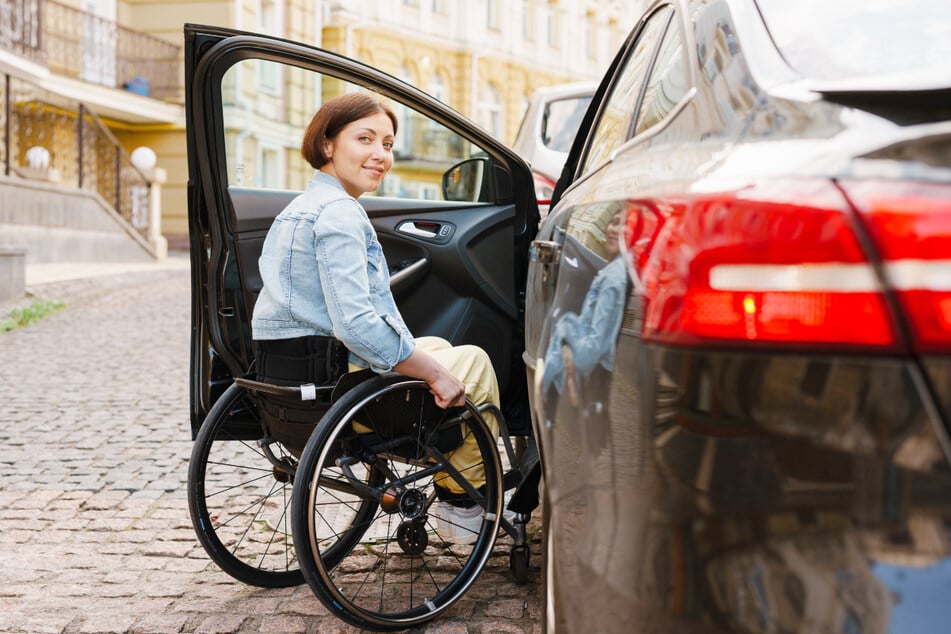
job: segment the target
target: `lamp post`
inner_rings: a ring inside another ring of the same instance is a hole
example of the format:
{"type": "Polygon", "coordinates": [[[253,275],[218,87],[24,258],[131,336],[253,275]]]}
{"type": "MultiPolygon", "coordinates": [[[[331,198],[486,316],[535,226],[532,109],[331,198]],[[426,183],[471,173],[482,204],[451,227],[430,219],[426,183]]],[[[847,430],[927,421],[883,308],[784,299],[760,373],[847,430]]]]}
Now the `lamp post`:
{"type": "Polygon", "coordinates": [[[130,155],[130,159],[133,165],[146,176],[150,183],[147,192],[147,200],[144,205],[141,200],[144,196],[137,195],[138,186],[133,189],[133,225],[139,228],[146,227],[146,239],[154,249],[156,259],[161,260],[167,258],[167,241],[161,233],[161,186],[167,180],[167,174],[165,170],[157,167],[157,157],[155,151],[146,146],[141,146],[134,149],[130,155]],[[144,225],[139,225],[144,221],[144,225]]]}

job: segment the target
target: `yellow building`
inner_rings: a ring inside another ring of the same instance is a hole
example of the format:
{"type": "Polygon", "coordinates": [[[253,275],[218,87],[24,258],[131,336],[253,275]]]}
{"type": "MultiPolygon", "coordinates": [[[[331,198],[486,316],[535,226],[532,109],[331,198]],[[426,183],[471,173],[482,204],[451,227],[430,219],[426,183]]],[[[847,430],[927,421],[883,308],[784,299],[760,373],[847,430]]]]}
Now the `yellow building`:
{"type": "MultiPolygon", "coordinates": [[[[129,232],[160,257],[163,247],[159,229],[173,249],[187,246],[187,201],[182,26],[190,22],[272,34],[353,57],[433,94],[507,142],[513,141],[530,93],[545,85],[600,77],[637,15],[629,3],[600,0],[388,0],[347,1],[315,0],[0,0],[0,79],[6,107],[0,113],[8,132],[3,148],[3,188],[15,188],[24,196],[40,187],[45,195],[82,190],[93,191],[130,225],[129,232]],[[150,168],[149,149],[155,153],[157,169],[150,168]]],[[[321,101],[341,89],[339,84],[307,85],[303,73],[281,72],[262,63],[233,74],[228,139],[247,184],[298,188],[310,175],[296,158],[301,127],[321,101]]],[[[24,239],[34,253],[42,250],[23,228],[24,220],[0,215],[0,244],[24,239]]],[[[402,172],[407,182],[425,183],[429,176],[407,163],[402,172]]]]}

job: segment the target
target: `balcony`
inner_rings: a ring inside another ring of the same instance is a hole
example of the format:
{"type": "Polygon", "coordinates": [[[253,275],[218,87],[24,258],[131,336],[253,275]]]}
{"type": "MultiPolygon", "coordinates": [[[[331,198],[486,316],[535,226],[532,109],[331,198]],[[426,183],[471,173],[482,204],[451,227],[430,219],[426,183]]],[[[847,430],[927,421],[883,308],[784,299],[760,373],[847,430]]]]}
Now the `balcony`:
{"type": "Polygon", "coordinates": [[[180,46],[145,33],[123,27],[114,22],[51,0],[0,0],[0,49],[45,68],[52,74],[112,88],[119,88],[156,99],[179,104],[183,102],[183,87],[180,78],[180,46]]]}

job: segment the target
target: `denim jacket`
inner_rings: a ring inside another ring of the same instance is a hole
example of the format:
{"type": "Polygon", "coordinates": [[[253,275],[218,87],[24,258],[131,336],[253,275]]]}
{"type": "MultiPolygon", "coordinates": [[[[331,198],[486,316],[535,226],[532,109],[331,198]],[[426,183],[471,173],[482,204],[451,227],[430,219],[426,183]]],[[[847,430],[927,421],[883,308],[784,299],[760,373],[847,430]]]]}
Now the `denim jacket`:
{"type": "Polygon", "coordinates": [[[255,340],[283,339],[312,335],[335,336],[350,350],[350,362],[380,372],[388,371],[411,354],[416,342],[401,317],[389,287],[389,272],[377,235],[363,207],[331,176],[317,171],[308,188],[293,200],[274,220],[265,240],[259,262],[263,286],[253,311],[252,334],[255,340]]]}
{"type": "Polygon", "coordinates": [[[575,370],[582,376],[587,375],[597,364],[609,371],[613,369],[617,336],[622,322],[627,280],[627,274],[623,258],[616,257],[598,272],[585,296],[580,314],[568,311],[560,316],[553,329],[544,360],[543,390],[547,391],[553,385],[559,393],[563,390],[566,370],[562,349],[562,344],[567,344],[572,350],[575,370]]]}

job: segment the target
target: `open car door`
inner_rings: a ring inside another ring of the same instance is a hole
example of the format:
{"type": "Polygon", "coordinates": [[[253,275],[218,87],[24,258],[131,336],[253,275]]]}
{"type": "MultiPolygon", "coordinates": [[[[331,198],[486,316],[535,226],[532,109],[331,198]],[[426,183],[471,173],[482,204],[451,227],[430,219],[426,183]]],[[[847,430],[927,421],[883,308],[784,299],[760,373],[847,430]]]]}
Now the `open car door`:
{"type": "Polygon", "coordinates": [[[261,283],[257,260],[271,221],[307,183],[314,171],[300,155],[300,141],[306,124],[323,100],[347,91],[364,90],[378,94],[392,106],[400,120],[393,168],[379,191],[360,198],[378,234],[391,270],[393,294],[413,335],[437,335],[455,344],[470,343],[485,348],[494,363],[501,387],[503,409],[511,429],[528,429],[523,368],[523,300],[529,242],[537,229],[538,211],[529,169],[512,150],[448,106],[400,80],[348,58],[299,43],[215,27],[185,25],[189,227],[192,270],[191,421],[193,436],[216,399],[237,378],[253,371],[250,318],[261,283]]]}

